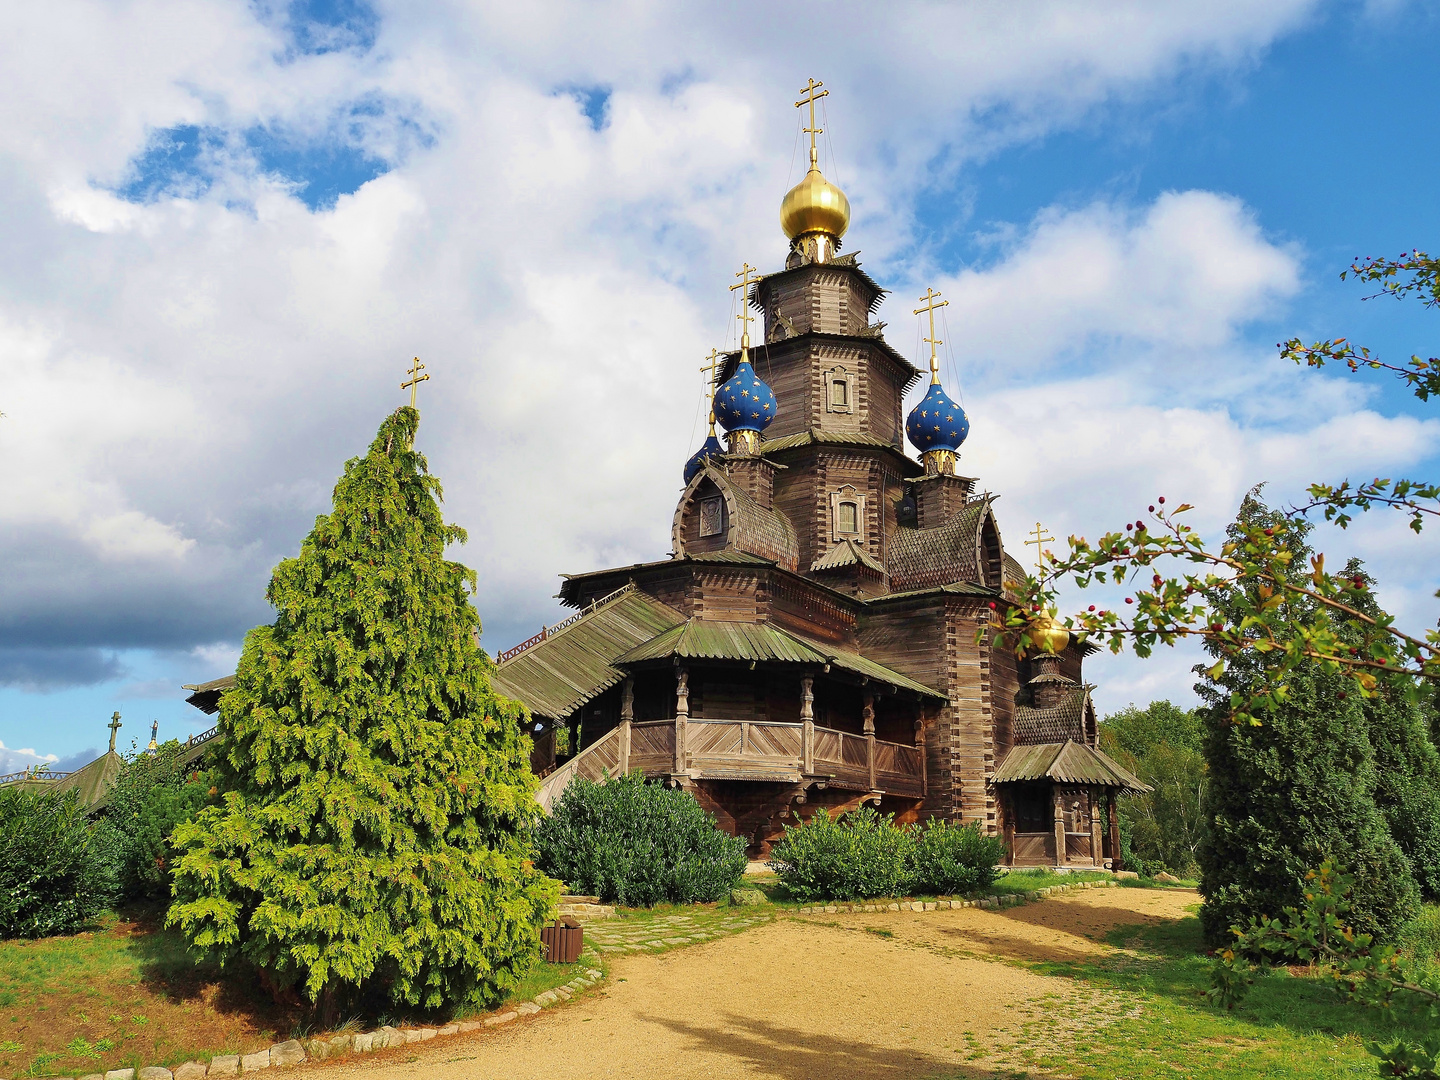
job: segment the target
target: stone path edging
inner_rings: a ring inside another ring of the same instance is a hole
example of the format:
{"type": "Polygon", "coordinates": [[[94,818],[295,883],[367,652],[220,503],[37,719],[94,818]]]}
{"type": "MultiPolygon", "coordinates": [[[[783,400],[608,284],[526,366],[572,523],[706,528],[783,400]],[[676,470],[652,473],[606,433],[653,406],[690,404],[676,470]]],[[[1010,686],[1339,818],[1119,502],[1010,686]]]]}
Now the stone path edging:
{"type": "Polygon", "coordinates": [[[1098,880],[1053,886],[1021,894],[1009,894],[972,900],[906,901],[819,905],[801,907],[795,912],[799,914],[819,914],[945,910],[977,907],[989,909],[1013,906],[1046,898],[1077,889],[1117,887],[1119,883],[1113,880],[1098,880]]]}
{"type": "Polygon", "coordinates": [[[503,1010],[478,1019],[455,1022],[442,1026],[399,1029],[387,1025],[370,1032],[340,1034],[301,1041],[291,1039],[249,1055],[216,1055],[209,1062],[189,1061],[171,1070],[159,1067],[129,1068],[82,1076],[77,1080],[202,1080],[209,1077],[233,1077],[272,1067],[301,1064],[307,1061],[319,1061],[349,1053],[361,1053],[499,1026],[557,1004],[594,985],[605,977],[602,970],[587,966],[581,975],[563,985],[541,993],[532,1000],[505,1006],[503,1010]]]}

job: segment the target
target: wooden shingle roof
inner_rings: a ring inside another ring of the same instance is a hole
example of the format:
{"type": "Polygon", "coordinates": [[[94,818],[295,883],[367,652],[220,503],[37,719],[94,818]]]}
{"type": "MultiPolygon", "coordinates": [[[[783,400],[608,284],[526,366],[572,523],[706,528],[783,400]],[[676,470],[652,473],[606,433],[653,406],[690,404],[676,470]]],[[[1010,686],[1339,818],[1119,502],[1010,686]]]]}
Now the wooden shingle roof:
{"type": "Polygon", "coordinates": [[[994,773],[992,784],[1048,780],[1055,783],[1102,786],[1137,793],[1149,792],[1151,788],[1098,749],[1069,740],[1059,743],[1017,746],[1008,752],[994,773]]]}
{"type": "Polygon", "coordinates": [[[536,716],[559,720],[624,678],[624,673],[611,664],[619,655],[684,620],[682,613],[631,587],[605,603],[601,603],[549,637],[501,664],[491,677],[492,686],[497,692],[521,702],[536,716]]]}
{"type": "Polygon", "coordinates": [[[979,531],[990,506],[989,498],[977,498],[960,510],[946,523],[934,528],[920,529],[906,526],[896,529],[890,539],[887,562],[892,584],[898,590],[932,587],[960,580],[978,582],[984,580],[977,562],[979,547],[979,531]]]}

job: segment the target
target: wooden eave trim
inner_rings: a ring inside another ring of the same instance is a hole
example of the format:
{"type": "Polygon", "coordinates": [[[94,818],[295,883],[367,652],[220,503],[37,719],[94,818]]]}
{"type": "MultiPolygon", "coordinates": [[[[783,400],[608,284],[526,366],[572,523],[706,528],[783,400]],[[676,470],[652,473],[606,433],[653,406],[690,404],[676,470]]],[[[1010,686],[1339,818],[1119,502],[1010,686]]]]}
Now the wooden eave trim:
{"type": "MultiPolygon", "coordinates": [[[[906,359],[882,337],[839,334],[811,330],[776,342],[759,343],[751,347],[752,366],[759,359],[811,341],[873,346],[877,352],[891,362],[903,377],[900,384],[902,394],[913,386],[923,373],[906,359]]],[[[717,386],[733,376],[740,353],[738,349],[724,354],[725,361],[717,371],[716,382],[717,386]]],[[[757,373],[764,377],[757,366],[757,373]]]]}
{"type": "MultiPolygon", "coordinates": [[[[854,261],[808,262],[796,267],[787,267],[761,277],[750,291],[747,301],[758,310],[764,311],[762,290],[767,293],[769,284],[785,278],[809,272],[816,273],[828,270],[840,270],[848,272],[859,278],[873,292],[867,304],[867,313],[872,314],[889,291],[882,287],[854,261]]],[[[853,260],[860,254],[856,252],[839,258],[853,260]]]]}
{"type": "MultiPolygon", "coordinates": [[[[889,444],[879,445],[845,441],[841,437],[824,440],[812,439],[804,444],[766,451],[762,442],[761,455],[766,458],[782,455],[797,455],[805,451],[841,451],[888,455],[903,466],[902,481],[909,483],[919,478],[905,473],[923,472],[923,466],[911,459],[900,450],[889,444]]],[[[817,429],[807,428],[804,433],[810,433],[817,429]]]]}

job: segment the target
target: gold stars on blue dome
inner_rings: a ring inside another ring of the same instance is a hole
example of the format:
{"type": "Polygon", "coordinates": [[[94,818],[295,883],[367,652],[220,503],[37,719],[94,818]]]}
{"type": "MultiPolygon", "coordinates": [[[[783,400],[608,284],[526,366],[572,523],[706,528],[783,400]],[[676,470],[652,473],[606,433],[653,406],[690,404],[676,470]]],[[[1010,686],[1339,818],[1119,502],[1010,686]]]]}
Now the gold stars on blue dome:
{"type": "Polygon", "coordinates": [[[714,416],[727,432],[744,431],[762,432],[778,414],[778,402],[772,390],[757,375],[748,360],[742,359],[737,367],[735,375],[716,391],[714,399],[714,416]]]}
{"type": "Polygon", "coordinates": [[[938,382],[931,384],[926,395],[909,414],[906,427],[908,438],[922,452],[937,449],[957,451],[969,434],[970,423],[962,408],[949,397],[938,382]]]}

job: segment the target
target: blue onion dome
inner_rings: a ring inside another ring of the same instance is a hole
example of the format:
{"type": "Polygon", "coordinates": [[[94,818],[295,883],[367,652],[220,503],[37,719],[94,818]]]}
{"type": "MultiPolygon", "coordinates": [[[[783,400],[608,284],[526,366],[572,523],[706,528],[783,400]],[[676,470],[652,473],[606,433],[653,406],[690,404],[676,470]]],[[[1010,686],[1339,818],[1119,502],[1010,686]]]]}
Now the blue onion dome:
{"type": "Polygon", "coordinates": [[[908,415],[906,430],[910,441],[922,452],[938,449],[957,451],[969,434],[970,423],[963,409],[947,395],[939,383],[934,381],[925,396],[908,415]]]}
{"type": "Polygon", "coordinates": [[[752,366],[743,354],[733,377],[724,383],[715,393],[713,408],[715,417],[727,432],[744,431],[761,432],[773,421],[778,412],[778,402],[772,390],[758,378],[752,366]]]}
{"type": "Polygon", "coordinates": [[[706,459],[713,455],[724,454],[724,449],[712,430],[702,446],[686,463],[683,474],[684,482],[688,485],[693,478],[704,466],[706,459]]]}

